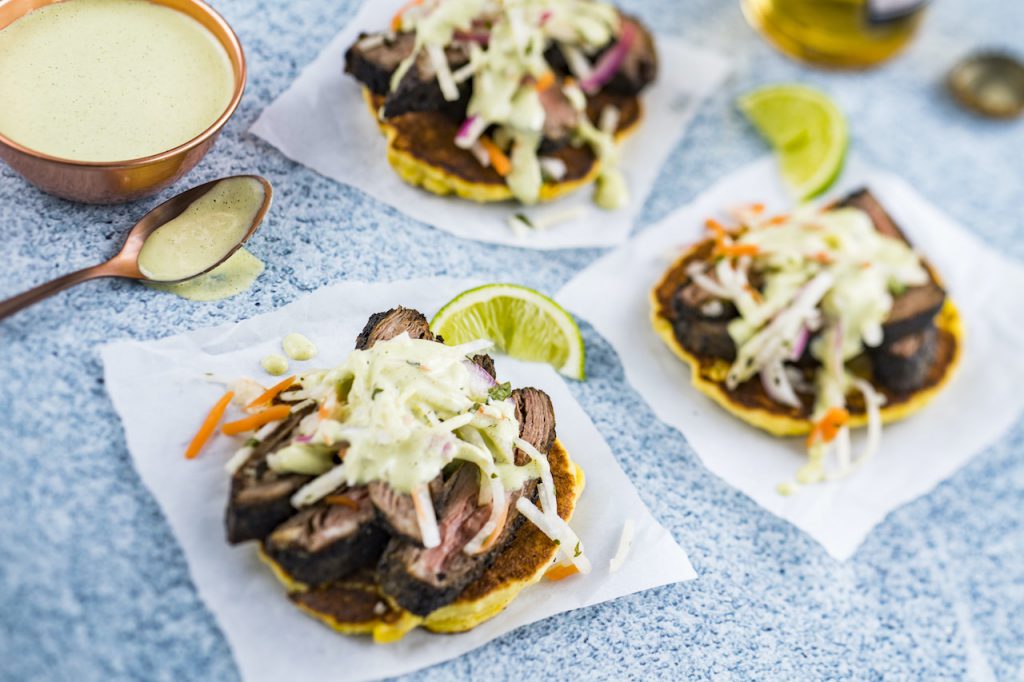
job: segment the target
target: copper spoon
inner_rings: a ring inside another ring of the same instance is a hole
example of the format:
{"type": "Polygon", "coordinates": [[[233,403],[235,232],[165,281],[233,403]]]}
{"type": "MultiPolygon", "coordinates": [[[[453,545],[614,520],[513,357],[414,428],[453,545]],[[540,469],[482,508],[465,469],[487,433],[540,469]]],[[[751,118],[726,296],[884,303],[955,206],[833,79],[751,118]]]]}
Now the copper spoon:
{"type": "MultiPolygon", "coordinates": [[[[138,256],[146,240],[155,230],[176,217],[218,183],[231,178],[220,178],[186,190],[152,209],[137,222],[128,235],[119,253],[106,262],[65,275],[1,302],[0,307],[0,320],[53,294],[88,280],[109,277],[121,277],[156,282],[142,273],[138,265],[138,256]]],[[[239,249],[252,235],[265,217],[272,201],[272,186],[266,179],[255,175],[233,176],[251,178],[260,182],[264,189],[264,199],[249,228],[239,241],[219,260],[204,270],[184,279],[165,281],[159,280],[160,284],[173,284],[205,274],[222,263],[239,249]]]]}

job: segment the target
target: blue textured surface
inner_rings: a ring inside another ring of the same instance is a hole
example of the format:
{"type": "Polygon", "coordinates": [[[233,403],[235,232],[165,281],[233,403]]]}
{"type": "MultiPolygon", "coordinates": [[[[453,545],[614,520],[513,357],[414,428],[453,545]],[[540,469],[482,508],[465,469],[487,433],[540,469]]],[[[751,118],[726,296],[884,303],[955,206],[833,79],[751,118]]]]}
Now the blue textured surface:
{"type": "MultiPolygon", "coordinates": [[[[463,242],[412,222],[367,197],[296,166],[245,132],[260,110],[282,90],[354,12],[352,2],[223,0],[214,3],[235,27],[249,52],[251,82],[241,108],[212,154],[176,189],[233,172],[260,172],[272,180],[278,192],[274,210],[251,244],[269,267],[252,291],[222,303],[194,304],[126,282],[90,282],[0,324],[0,442],[5,443],[0,481],[0,679],[234,679],[238,676],[224,639],[198,599],[170,530],[130,465],[119,424],[102,385],[97,345],[116,337],[152,338],[257,314],[339,279],[397,279],[409,274],[464,274],[519,282],[551,292],[600,254],[592,249],[544,254],[463,242]]],[[[624,381],[621,366],[607,345],[585,326],[591,379],[573,390],[621,459],[653,513],[685,546],[702,578],[555,618],[513,633],[459,660],[430,669],[422,677],[713,677],[726,679],[925,678],[1021,679],[1024,666],[1024,423],[931,494],[891,514],[850,561],[838,565],[817,545],[705,472],[679,433],[658,422],[624,381]]],[[[755,84],[784,80],[808,81],[832,92],[852,119],[853,144],[865,159],[903,174],[929,199],[1014,258],[1024,257],[1020,188],[1024,182],[1024,123],[982,122],[954,108],[941,89],[943,74],[955,60],[979,45],[1018,45],[1024,2],[936,2],[922,36],[902,58],[871,74],[836,74],[807,70],[775,54],[743,23],[736,0],[625,2],[659,29],[720,50],[736,59],[737,72],[724,91],[709,102],[671,158],[641,220],[646,225],[696,195],[708,182],[763,153],[763,147],[732,107],[733,97],[755,84]]],[[[155,201],[122,207],[80,207],[45,196],[0,167],[0,227],[6,254],[0,270],[0,297],[116,252],[126,226],[155,201]]]]}

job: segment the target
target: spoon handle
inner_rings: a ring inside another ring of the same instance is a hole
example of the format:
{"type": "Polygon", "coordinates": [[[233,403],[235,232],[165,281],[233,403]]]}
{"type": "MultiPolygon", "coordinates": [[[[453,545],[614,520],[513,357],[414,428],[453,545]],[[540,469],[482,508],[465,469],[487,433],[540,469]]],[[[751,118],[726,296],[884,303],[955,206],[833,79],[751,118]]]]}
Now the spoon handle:
{"type": "Polygon", "coordinates": [[[92,279],[116,275],[105,263],[73,272],[40,285],[32,289],[0,302],[0,320],[5,318],[41,300],[67,288],[92,279]]]}

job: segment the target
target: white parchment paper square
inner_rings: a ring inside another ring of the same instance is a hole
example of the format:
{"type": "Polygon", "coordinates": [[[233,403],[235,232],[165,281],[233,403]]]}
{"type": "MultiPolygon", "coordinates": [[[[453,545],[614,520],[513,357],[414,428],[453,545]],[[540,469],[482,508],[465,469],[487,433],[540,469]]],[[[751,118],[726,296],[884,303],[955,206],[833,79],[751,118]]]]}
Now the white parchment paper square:
{"type": "Polygon", "coordinates": [[[466,634],[434,635],[417,630],[393,645],[374,645],[365,638],[344,637],[294,609],[267,567],[258,562],[253,544],[231,547],[224,540],[224,512],[230,480],[222,466],[238,443],[218,436],[196,460],[186,461],[181,455],[205,413],[224,390],[203,377],[208,371],[227,378],[260,375],[258,361],[267,352],[279,352],[281,337],[296,330],[305,334],[321,349],[318,359],[293,365],[293,370],[336,365],[353,349],[355,339],[370,314],[401,304],[431,315],[447,300],[476,282],[436,278],[380,284],[345,283],[322,289],[276,311],[236,324],[210,328],[150,342],[120,341],[102,347],[106,385],[124,426],[127,444],[138,473],[157,500],[185,554],[194,585],[224,631],[245,680],[364,680],[410,672],[463,654],[511,630],[549,616],[651,588],[696,577],[684,551],[646,509],[600,435],[559,376],[547,366],[496,358],[499,377],[518,386],[535,386],[548,392],[555,406],[558,436],[586,474],[586,487],[572,521],[595,567],[593,573],[554,583],[544,581],[521,594],[503,613],[466,634]],[[626,518],[636,523],[636,539],[631,553],[619,573],[608,572],[626,518]]]}
{"type": "Polygon", "coordinates": [[[588,187],[551,205],[528,209],[526,213],[554,211],[581,205],[586,210],[577,220],[519,238],[508,227],[505,220],[519,209],[517,204],[482,205],[449,197],[439,197],[404,183],[386,162],[385,142],[364,102],[357,81],[343,73],[345,51],[361,32],[384,31],[402,0],[375,0],[365,3],[357,14],[297,80],[262,113],[250,130],[282,151],[286,156],[330,178],[351,185],[419,221],[466,239],[540,249],[610,246],[625,241],[662,166],[704,98],[722,83],[728,71],[728,62],[717,54],[665,36],[657,36],[660,69],[657,82],[642,94],[645,115],[640,128],[624,143],[621,166],[627,177],[633,198],[627,207],[616,211],[604,211],[593,205],[588,187]]]}
{"type": "Polygon", "coordinates": [[[563,305],[591,322],[615,347],[629,379],[662,420],[682,431],[704,464],[714,473],[755,500],[760,505],[804,530],[840,560],[850,557],[873,527],[897,507],[926,493],[996,439],[1014,423],[1024,407],[1020,386],[1024,378],[1024,268],[997,253],[928,203],[899,178],[852,163],[831,196],[865,185],[873,191],[918,249],[937,266],[963,316],[966,335],[962,365],[950,385],[926,409],[907,420],[884,428],[881,452],[859,472],[842,482],[802,488],[796,496],[784,497],[775,492],[777,483],[792,480],[805,455],[801,439],[776,439],[737,420],[690,386],[690,370],[670,352],[651,329],[648,293],[683,247],[701,238],[704,221],[731,207],[760,200],[777,213],[791,208],[770,157],[735,172],[622,247],[606,255],[570,281],[556,297],[563,305]]]}

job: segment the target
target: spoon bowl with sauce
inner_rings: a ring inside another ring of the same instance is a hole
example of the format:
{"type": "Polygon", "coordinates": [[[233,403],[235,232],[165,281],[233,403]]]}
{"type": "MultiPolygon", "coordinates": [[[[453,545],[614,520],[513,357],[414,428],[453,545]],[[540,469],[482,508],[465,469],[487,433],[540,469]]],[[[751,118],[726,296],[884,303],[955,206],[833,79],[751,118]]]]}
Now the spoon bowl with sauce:
{"type": "Polygon", "coordinates": [[[240,175],[207,182],[181,193],[152,209],[135,224],[119,252],[106,262],[77,271],[43,284],[0,303],[0,320],[55,293],[88,280],[109,277],[137,279],[161,288],[198,278],[223,265],[233,258],[262,222],[272,202],[272,187],[267,179],[254,175],[240,175]]]}

